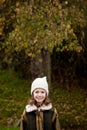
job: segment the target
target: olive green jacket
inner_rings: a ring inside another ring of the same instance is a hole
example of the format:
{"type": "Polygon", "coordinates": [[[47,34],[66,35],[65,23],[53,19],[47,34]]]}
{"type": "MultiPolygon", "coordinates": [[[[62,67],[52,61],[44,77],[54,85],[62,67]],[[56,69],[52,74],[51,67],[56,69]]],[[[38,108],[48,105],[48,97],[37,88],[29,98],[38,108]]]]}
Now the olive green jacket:
{"type": "Polygon", "coordinates": [[[47,105],[48,106],[44,105],[40,108],[40,109],[39,111],[35,105],[31,106],[32,105],[27,105],[25,110],[24,111],[22,115],[20,126],[20,130],[60,130],[60,126],[59,122],[58,115],[56,108],[53,108],[51,104],[47,105]]]}

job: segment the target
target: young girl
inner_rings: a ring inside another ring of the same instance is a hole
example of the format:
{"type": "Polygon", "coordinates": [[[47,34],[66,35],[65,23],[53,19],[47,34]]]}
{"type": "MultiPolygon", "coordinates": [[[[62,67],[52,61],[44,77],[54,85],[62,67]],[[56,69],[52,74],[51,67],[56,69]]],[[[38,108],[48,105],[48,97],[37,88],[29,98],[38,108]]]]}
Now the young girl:
{"type": "Polygon", "coordinates": [[[46,78],[47,77],[42,77],[44,78],[37,78],[32,82],[31,89],[31,94],[32,96],[30,100],[29,101],[28,106],[27,104],[23,113],[21,122],[20,126],[20,130],[60,130],[59,119],[58,121],[58,116],[56,108],[53,107],[51,102],[49,98],[48,97],[49,94],[48,85],[46,78]]]}

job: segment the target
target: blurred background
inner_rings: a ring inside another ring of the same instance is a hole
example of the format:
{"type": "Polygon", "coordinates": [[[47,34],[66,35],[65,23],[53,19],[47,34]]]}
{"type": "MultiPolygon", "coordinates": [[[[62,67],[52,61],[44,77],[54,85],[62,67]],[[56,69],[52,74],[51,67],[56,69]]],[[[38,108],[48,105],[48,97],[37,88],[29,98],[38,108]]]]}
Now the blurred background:
{"type": "Polygon", "coordinates": [[[57,107],[59,115],[60,125],[62,130],[87,130],[87,37],[87,1],[85,0],[36,0],[0,0],[0,114],[0,130],[18,130],[19,121],[22,113],[29,97],[30,97],[30,92],[31,82],[37,77],[47,76],[47,79],[49,84],[50,94],[53,104],[57,107]]]}

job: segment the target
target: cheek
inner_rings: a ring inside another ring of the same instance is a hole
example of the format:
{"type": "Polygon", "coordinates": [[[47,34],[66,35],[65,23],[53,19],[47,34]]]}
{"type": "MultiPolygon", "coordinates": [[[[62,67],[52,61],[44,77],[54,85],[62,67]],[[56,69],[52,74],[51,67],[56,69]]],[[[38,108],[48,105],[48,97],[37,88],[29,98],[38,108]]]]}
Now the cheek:
{"type": "Polygon", "coordinates": [[[44,96],[42,97],[46,98],[47,97],[46,93],[42,95],[44,96]]]}
{"type": "Polygon", "coordinates": [[[36,97],[37,95],[38,94],[34,94],[33,97],[36,97]]]}

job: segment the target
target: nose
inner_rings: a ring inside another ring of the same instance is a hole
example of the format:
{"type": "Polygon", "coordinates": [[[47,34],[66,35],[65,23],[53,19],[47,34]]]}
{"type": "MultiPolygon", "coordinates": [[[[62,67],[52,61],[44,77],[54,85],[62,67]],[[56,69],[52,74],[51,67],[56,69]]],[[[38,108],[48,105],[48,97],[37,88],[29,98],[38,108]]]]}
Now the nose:
{"type": "Polygon", "coordinates": [[[41,93],[38,93],[39,98],[41,95],[41,93]]]}

